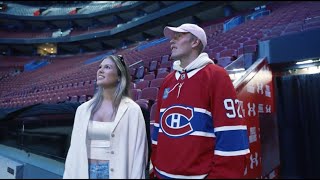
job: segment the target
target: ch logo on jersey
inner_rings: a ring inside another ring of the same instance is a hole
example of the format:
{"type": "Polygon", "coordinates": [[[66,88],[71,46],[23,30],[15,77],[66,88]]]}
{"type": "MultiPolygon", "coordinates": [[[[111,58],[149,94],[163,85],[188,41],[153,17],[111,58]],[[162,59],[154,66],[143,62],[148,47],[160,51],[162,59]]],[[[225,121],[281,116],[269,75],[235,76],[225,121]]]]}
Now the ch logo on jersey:
{"type": "Polygon", "coordinates": [[[163,132],[169,136],[175,137],[179,137],[190,133],[194,130],[193,129],[190,122],[193,116],[193,111],[191,108],[180,106],[172,106],[164,111],[161,118],[161,125],[163,132]]]}

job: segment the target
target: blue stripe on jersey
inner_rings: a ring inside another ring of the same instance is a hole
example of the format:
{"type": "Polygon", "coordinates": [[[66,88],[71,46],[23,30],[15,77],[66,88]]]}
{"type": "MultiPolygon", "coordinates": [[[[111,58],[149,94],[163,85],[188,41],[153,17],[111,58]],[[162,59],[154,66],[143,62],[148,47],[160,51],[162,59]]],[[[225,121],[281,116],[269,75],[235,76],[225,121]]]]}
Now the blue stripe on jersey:
{"type": "Polygon", "coordinates": [[[247,130],[229,130],[227,131],[223,131],[215,132],[216,138],[216,146],[215,150],[224,151],[233,151],[244,150],[249,148],[249,144],[248,139],[247,130]]]}
{"type": "Polygon", "coordinates": [[[153,129],[152,138],[151,136],[152,141],[157,141],[158,139],[159,125],[159,124],[154,123],[153,125],[153,129]]]}
{"type": "MultiPolygon", "coordinates": [[[[163,121],[166,121],[166,125],[165,123],[166,128],[169,128],[173,130],[173,131],[180,128],[179,127],[190,124],[192,128],[192,131],[190,131],[185,134],[178,135],[172,136],[164,131],[164,128],[161,123],[161,118],[159,124],[159,125],[162,131],[167,135],[174,138],[177,138],[185,136],[195,131],[201,132],[210,133],[214,134],[213,122],[213,118],[207,113],[199,111],[200,108],[196,108],[199,109],[195,111],[193,107],[187,107],[192,109],[192,117],[190,121],[183,114],[173,113],[167,116],[167,120],[163,119],[163,121]],[[173,122],[173,119],[179,119],[179,123],[173,122]]],[[[165,110],[161,112],[160,113],[160,117],[164,117],[163,116],[166,111],[165,110]]],[[[185,107],[187,106],[176,105],[175,106],[185,107]]],[[[171,107],[167,108],[166,109],[166,110],[170,108],[171,107]]],[[[206,110],[202,109],[200,109],[204,111],[206,110]]]]}

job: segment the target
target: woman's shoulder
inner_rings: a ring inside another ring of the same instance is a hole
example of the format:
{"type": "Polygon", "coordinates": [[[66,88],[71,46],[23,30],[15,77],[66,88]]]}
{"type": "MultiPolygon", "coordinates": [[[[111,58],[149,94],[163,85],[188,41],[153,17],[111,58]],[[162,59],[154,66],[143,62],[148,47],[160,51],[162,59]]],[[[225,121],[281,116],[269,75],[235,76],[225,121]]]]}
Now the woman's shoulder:
{"type": "Polygon", "coordinates": [[[140,108],[140,106],[133,100],[129,97],[123,97],[123,101],[131,108],[138,109],[136,108],[140,108]]]}
{"type": "Polygon", "coordinates": [[[91,104],[93,99],[90,99],[90,100],[83,103],[79,106],[78,105],[78,110],[87,109],[90,105],[91,104]]]}

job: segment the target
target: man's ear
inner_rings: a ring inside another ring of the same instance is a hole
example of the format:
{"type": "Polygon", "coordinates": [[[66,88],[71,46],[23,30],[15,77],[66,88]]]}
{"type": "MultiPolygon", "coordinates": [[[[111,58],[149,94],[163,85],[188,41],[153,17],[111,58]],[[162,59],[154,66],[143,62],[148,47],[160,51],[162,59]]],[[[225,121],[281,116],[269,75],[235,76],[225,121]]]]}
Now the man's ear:
{"type": "Polygon", "coordinates": [[[192,47],[194,48],[198,46],[200,46],[198,45],[202,42],[198,39],[195,39],[192,43],[192,47]]]}

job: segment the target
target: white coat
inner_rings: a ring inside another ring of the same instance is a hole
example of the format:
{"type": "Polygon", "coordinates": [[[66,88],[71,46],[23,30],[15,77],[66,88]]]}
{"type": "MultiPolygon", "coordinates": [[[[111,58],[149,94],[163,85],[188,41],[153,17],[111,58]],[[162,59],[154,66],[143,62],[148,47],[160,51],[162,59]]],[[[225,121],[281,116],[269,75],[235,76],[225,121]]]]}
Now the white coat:
{"type": "MultiPolygon", "coordinates": [[[[114,127],[112,127],[111,141],[113,154],[109,162],[109,179],[145,179],[145,173],[148,157],[148,147],[147,142],[146,129],[143,115],[139,105],[129,98],[125,97],[121,100],[115,119],[114,127]]],[[[87,128],[91,113],[91,108],[88,107],[92,100],[89,101],[84,103],[78,107],[75,116],[70,145],[65,164],[65,170],[63,176],[64,179],[89,179],[88,165],[87,146],[88,142],[86,137],[87,135],[87,128]]]]}

